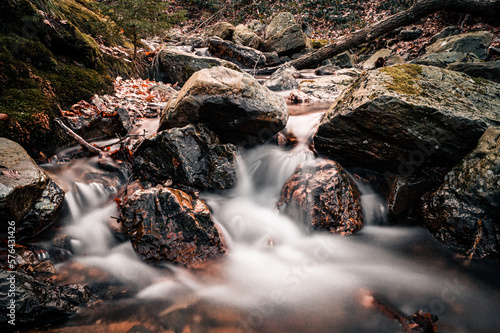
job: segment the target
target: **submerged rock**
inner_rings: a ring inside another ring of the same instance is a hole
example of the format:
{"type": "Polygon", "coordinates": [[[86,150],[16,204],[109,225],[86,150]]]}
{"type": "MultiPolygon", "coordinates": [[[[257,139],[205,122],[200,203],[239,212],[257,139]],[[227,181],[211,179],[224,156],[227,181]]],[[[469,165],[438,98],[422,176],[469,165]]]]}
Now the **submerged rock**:
{"type": "Polygon", "coordinates": [[[297,89],[299,86],[298,82],[295,80],[301,76],[300,72],[293,67],[288,64],[283,64],[278,70],[273,73],[270,77],[264,84],[267,88],[273,91],[280,91],[297,89]]]}
{"type": "Polygon", "coordinates": [[[250,75],[221,67],[216,67],[209,69],[204,69],[194,74],[178,94],[176,98],[172,98],[162,112],[158,131],[176,127],[182,127],[191,124],[202,123],[217,134],[224,142],[249,145],[268,140],[286,126],[288,118],[288,112],[285,100],[262,85],[250,75]]]}
{"type": "Polygon", "coordinates": [[[435,236],[439,240],[445,243],[449,248],[463,255],[471,255],[478,258],[487,258],[499,261],[500,257],[500,127],[493,127],[486,130],[484,134],[480,139],[476,148],[446,175],[444,182],[437,190],[425,198],[423,206],[424,220],[427,227],[435,236]]]}
{"type": "Polygon", "coordinates": [[[0,138],[0,224],[4,231],[7,231],[9,221],[15,221],[16,233],[17,237],[31,237],[43,230],[53,221],[62,204],[64,193],[29,156],[25,150],[18,144],[5,138],[0,138]]]}
{"type": "Polygon", "coordinates": [[[383,172],[388,171],[406,176],[417,175],[424,170],[434,174],[440,172],[439,168],[449,169],[474,147],[485,129],[500,122],[500,85],[486,80],[478,81],[464,74],[434,67],[414,65],[398,65],[365,73],[347,89],[342,93],[322,119],[314,139],[315,147],[318,152],[336,159],[344,165],[359,166],[383,172]]]}
{"type": "Polygon", "coordinates": [[[323,160],[317,161],[305,162],[298,166],[295,172],[285,183],[278,206],[278,210],[294,219],[300,221],[314,230],[323,230],[344,235],[350,235],[360,230],[363,223],[360,196],[356,186],[344,169],[336,162],[323,160]]]}
{"type": "Polygon", "coordinates": [[[479,59],[484,60],[488,54],[488,48],[494,38],[491,33],[487,31],[475,31],[467,33],[443,38],[438,40],[433,44],[427,47],[426,54],[446,52],[474,53],[479,59]]]}
{"type": "Polygon", "coordinates": [[[334,75],[336,71],[340,69],[340,68],[334,65],[325,65],[318,68],[314,71],[314,74],[319,76],[326,75],[334,75]]]}
{"type": "Polygon", "coordinates": [[[208,39],[209,45],[209,50],[212,55],[222,59],[224,59],[234,63],[241,67],[246,68],[252,68],[259,67],[263,66],[266,62],[266,58],[263,53],[253,48],[245,46],[239,45],[235,43],[229,41],[225,41],[216,37],[212,37],[208,39]]]}
{"type": "Polygon", "coordinates": [[[155,79],[162,82],[174,84],[177,83],[182,85],[196,72],[202,69],[215,67],[218,66],[222,66],[236,70],[240,69],[234,64],[225,60],[209,57],[204,57],[174,49],[164,49],[159,54],[159,66],[155,79]]]}
{"type": "Polygon", "coordinates": [[[301,25],[295,22],[293,15],[287,12],[283,12],[275,16],[267,27],[266,30],[266,38],[263,45],[265,51],[271,52],[275,51],[280,55],[291,55],[300,51],[305,48],[308,44],[307,36],[303,33],[301,25]]]}
{"type": "Polygon", "coordinates": [[[228,189],[236,186],[236,156],[237,148],[231,144],[221,144],[215,135],[201,125],[189,125],[182,128],[175,128],[159,132],[153,136],[144,140],[134,152],[135,162],[138,172],[150,180],[163,181],[171,180],[176,184],[191,186],[200,190],[215,189],[228,189]]]}
{"type": "Polygon", "coordinates": [[[124,230],[129,236],[135,250],[143,260],[150,262],[171,262],[190,267],[207,260],[216,258],[226,252],[219,232],[215,226],[208,207],[202,200],[193,197],[179,190],[168,188],[153,188],[145,190],[138,190],[131,195],[122,207],[121,212],[121,220],[124,230]]]}

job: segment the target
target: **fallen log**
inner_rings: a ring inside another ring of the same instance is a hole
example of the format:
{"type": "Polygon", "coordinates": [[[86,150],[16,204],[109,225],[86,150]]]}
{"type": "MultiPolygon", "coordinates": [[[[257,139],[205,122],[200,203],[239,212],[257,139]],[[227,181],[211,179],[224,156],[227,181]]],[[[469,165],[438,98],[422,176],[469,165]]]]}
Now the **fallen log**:
{"type": "MultiPolygon", "coordinates": [[[[352,48],[373,40],[397,28],[415,23],[422,18],[439,11],[461,12],[481,16],[500,17],[500,0],[420,0],[407,10],[400,12],[370,26],[345,36],[340,37],[336,41],[325,46],[312,53],[307,54],[288,63],[297,69],[314,68],[323,61],[352,48]]],[[[276,66],[257,70],[257,74],[264,75],[273,73],[281,66],[276,66]]]]}
{"type": "Polygon", "coordinates": [[[54,118],[55,121],[61,128],[64,131],[76,141],[79,145],[88,150],[99,156],[103,156],[103,151],[87,142],[81,137],[64,124],[62,120],[58,118],[54,118]]]}

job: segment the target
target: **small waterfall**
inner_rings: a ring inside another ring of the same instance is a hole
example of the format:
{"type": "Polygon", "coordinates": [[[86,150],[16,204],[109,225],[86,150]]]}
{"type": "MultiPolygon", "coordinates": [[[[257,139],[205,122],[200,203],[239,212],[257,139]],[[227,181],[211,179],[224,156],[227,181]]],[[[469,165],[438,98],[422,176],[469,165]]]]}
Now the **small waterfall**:
{"type": "Polygon", "coordinates": [[[116,214],[116,205],[114,202],[106,204],[110,196],[116,192],[115,188],[109,187],[96,183],[86,184],[78,182],[74,184],[73,190],[66,194],[65,199],[68,212],[65,223],[68,225],[66,229],[67,234],[73,239],[72,245],[75,252],[79,254],[90,254],[92,255],[105,254],[109,249],[112,238],[111,232],[107,223],[110,217],[116,214]]]}

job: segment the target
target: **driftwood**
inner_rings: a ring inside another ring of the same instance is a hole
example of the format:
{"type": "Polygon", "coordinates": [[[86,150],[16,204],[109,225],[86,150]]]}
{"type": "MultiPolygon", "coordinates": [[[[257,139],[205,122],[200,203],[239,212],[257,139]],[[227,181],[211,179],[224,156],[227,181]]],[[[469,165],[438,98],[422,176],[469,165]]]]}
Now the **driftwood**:
{"type": "MultiPolygon", "coordinates": [[[[314,68],[323,61],[345,51],[371,41],[397,28],[415,23],[422,18],[439,11],[459,12],[483,16],[500,17],[500,0],[420,0],[407,10],[393,15],[366,28],[357,31],[348,35],[340,37],[336,41],[325,46],[312,53],[307,54],[297,59],[291,61],[289,64],[297,69],[314,68]]],[[[279,68],[279,66],[261,69],[257,71],[257,74],[271,74],[279,68]]]]}
{"type": "Polygon", "coordinates": [[[62,120],[56,117],[55,121],[59,126],[81,146],[99,156],[103,156],[103,151],[87,142],[81,137],[64,124],[62,120]]]}

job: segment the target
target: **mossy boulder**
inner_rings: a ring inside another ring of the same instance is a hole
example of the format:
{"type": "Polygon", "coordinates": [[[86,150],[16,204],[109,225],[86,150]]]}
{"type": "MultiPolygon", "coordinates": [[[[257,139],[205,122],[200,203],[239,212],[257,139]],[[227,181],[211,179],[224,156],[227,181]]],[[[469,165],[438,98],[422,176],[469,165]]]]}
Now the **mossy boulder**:
{"type": "Polygon", "coordinates": [[[234,63],[241,68],[249,68],[262,67],[266,62],[266,58],[263,53],[251,47],[244,46],[230,41],[226,41],[216,37],[212,37],[208,39],[208,49],[211,55],[234,63]]]}
{"type": "Polygon", "coordinates": [[[218,37],[224,40],[231,40],[232,37],[235,30],[235,28],[231,23],[227,22],[219,22],[215,24],[206,28],[205,33],[204,32],[205,37],[218,37]]]}
{"type": "Polygon", "coordinates": [[[409,65],[398,65],[364,73],[347,89],[338,98],[322,119],[314,139],[315,148],[322,154],[333,157],[345,166],[360,166],[384,172],[389,171],[407,176],[416,175],[422,172],[444,174],[473,148],[486,128],[500,124],[500,85],[490,81],[474,79],[465,74],[429,66],[409,65]]]}
{"type": "Polygon", "coordinates": [[[235,29],[232,38],[233,42],[256,49],[259,49],[262,43],[262,39],[254,32],[242,24],[238,24],[235,29]]]}
{"type": "Polygon", "coordinates": [[[450,248],[460,254],[480,258],[489,258],[500,262],[500,126],[487,129],[479,141],[477,147],[446,175],[444,182],[438,189],[424,199],[423,209],[425,224],[438,240],[442,241],[450,248]]]}
{"type": "Polygon", "coordinates": [[[59,115],[59,107],[65,108],[82,99],[89,99],[93,94],[111,92],[113,88],[112,81],[106,70],[99,47],[91,37],[81,31],[78,26],[91,25],[90,15],[104,27],[104,22],[82,5],[88,2],[82,1],[66,0],[40,7],[42,3],[26,0],[21,0],[16,2],[4,1],[0,4],[0,18],[7,23],[0,32],[0,113],[5,114],[0,121],[0,135],[11,139],[21,144],[31,154],[35,155],[40,151],[52,150],[68,142],[67,137],[53,123],[53,118],[59,115]]]}

